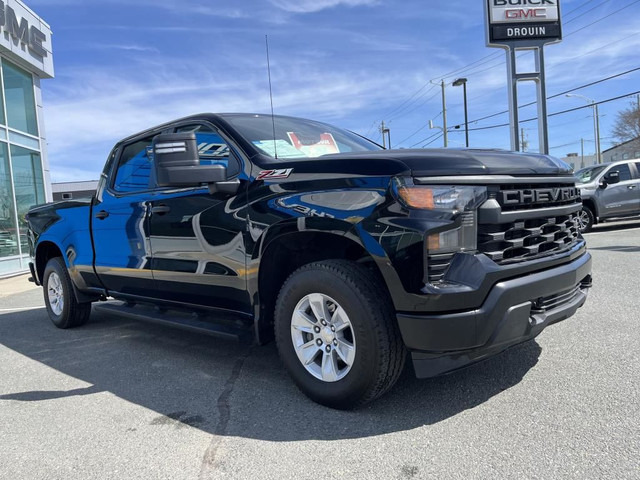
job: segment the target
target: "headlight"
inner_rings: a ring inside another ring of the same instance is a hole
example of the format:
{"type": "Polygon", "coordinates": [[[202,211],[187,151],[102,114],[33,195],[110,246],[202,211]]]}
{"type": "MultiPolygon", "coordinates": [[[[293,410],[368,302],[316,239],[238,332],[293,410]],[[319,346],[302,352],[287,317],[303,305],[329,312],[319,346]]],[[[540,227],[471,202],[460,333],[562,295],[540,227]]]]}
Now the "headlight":
{"type": "Polygon", "coordinates": [[[476,210],[487,198],[487,187],[460,185],[414,185],[410,179],[398,178],[395,184],[395,191],[400,202],[408,208],[441,212],[445,215],[448,214],[452,222],[428,234],[426,240],[426,246],[429,255],[467,251],[475,251],[477,247],[477,217],[476,210]]]}
{"type": "Polygon", "coordinates": [[[455,214],[461,212],[474,210],[486,200],[487,196],[487,187],[469,186],[429,185],[413,185],[408,179],[398,178],[396,181],[395,187],[398,197],[404,205],[410,208],[447,211],[455,214]]]}

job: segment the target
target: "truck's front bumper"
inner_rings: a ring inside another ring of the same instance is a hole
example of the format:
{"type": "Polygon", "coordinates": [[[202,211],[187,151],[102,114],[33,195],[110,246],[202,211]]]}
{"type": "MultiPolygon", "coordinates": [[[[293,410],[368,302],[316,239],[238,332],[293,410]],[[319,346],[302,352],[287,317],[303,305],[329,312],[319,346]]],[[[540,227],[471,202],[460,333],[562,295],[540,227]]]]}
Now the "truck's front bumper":
{"type": "Polygon", "coordinates": [[[516,278],[502,281],[494,285],[482,306],[476,309],[435,315],[397,314],[399,325],[405,344],[411,353],[416,374],[419,378],[432,377],[461,368],[496,354],[512,346],[534,338],[547,326],[570,317],[584,304],[591,281],[591,255],[587,252],[569,263],[546,270],[516,278]]]}

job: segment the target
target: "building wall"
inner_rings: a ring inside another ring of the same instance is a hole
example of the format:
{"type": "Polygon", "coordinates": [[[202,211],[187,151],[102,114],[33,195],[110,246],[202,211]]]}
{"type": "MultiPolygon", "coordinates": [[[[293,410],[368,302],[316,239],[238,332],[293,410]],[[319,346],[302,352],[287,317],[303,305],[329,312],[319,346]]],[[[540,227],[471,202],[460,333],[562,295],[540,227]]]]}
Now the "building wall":
{"type": "Polygon", "coordinates": [[[604,151],[602,155],[603,159],[603,163],[632,159],[640,159],[640,138],[626,142],[604,151]]]}
{"type": "Polygon", "coordinates": [[[51,49],[51,32],[48,26],[19,0],[7,0],[0,3],[0,277],[11,275],[28,270],[29,250],[26,238],[26,227],[25,214],[31,206],[52,200],[43,113],[43,105],[40,84],[41,78],[53,78],[53,61],[51,49]]]}
{"type": "Polygon", "coordinates": [[[96,192],[98,184],[97,180],[94,181],[66,182],[52,184],[53,200],[54,201],[87,199],[92,197],[96,192]]]}

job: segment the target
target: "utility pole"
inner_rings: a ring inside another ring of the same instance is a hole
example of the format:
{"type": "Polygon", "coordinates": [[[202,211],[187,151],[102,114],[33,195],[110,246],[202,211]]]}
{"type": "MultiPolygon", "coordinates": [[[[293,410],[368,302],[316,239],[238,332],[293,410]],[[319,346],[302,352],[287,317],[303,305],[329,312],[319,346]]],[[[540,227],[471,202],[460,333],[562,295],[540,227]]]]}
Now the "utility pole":
{"type": "Polygon", "coordinates": [[[566,97],[574,97],[581,98],[589,104],[590,104],[593,109],[594,123],[594,138],[596,153],[596,163],[601,165],[602,161],[601,153],[600,132],[599,112],[598,103],[594,100],[581,94],[565,94],[566,97]]]}
{"type": "Polygon", "coordinates": [[[525,133],[525,129],[523,128],[521,128],[521,151],[525,153],[528,147],[528,142],[526,139],[525,133]]]}
{"type": "Polygon", "coordinates": [[[391,148],[390,134],[390,130],[389,128],[385,126],[385,124],[384,119],[381,123],[381,125],[380,130],[382,134],[383,147],[384,149],[391,148]],[[387,143],[388,143],[388,147],[387,148],[387,143]],[[388,138],[388,142],[387,141],[388,138]]]}
{"type": "Polygon", "coordinates": [[[443,117],[443,125],[444,143],[444,147],[447,148],[448,146],[447,118],[446,103],[445,83],[443,79],[441,82],[442,94],[443,117]]]}
{"type": "Polygon", "coordinates": [[[598,105],[594,100],[593,104],[594,108],[595,123],[596,133],[596,149],[597,149],[596,153],[597,163],[600,164],[602,163],[601,150],[600,133],[599,110],[598,105]]]}
{"type": "Polygon", "coordinates": [[[381,123],[380,130],[382,134],[382,136],[383,148],[386,149],[386,140],[384,132],[385,128],[385,126],[384,119],[381,123]]]}
{"type": "Polygon", "coordinates": [[[581,168],[583,168],[585,167],[584,160],[584,138],[581,138],[581,168]]]}

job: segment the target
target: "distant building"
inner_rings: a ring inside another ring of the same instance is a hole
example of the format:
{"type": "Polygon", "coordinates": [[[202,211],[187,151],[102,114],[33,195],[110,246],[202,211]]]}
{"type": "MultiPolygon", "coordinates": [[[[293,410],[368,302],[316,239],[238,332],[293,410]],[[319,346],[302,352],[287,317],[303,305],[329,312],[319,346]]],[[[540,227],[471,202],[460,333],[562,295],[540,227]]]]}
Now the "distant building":
{"type": "Polygon", "coordinates": [[[90,198],[95,192],[98,185],[98,180],[93,181],[68,182],[60,183],[52,183],[53,201],[86,199],[90,198]]]}
{"type": "Polygon", "coordinates": [[[588,155],[582,156],[576,153],[570,153],[565,157],[561,159],[572,167],[575,172],[583,168],[593,165],[597,163],[596,155],[588,155]]]}
{"type": "Polygon", "coordinates": [[[51,200],[49,172],[43,116],[43,105],[41,91],[41,80],[53,78],[54,74],[50,27],[20,0],[2,0],[0,4],[0,277],[28,271],[29,253],[25,215],[31,206],[51,200]]]}
{"type": "Polygon", "coordinates": [[[603,163],[613,162],[615,161],[633,159],[640,159],[640,137],[617,145],[607,150],[603,151],[602,155],[603,163]]]}

